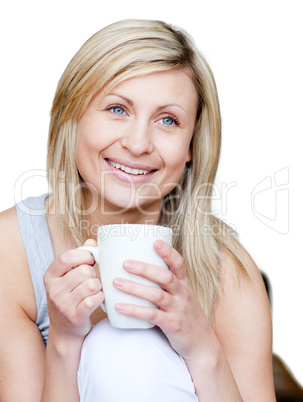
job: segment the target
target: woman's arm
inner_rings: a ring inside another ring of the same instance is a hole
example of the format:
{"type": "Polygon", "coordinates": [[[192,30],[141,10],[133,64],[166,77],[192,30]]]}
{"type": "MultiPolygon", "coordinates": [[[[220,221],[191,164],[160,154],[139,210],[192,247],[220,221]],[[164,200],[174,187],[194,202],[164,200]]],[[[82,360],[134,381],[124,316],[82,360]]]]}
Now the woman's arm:
{"type": "Polygon", "coordinates": [[[0,401],[18,401],[30,402],[41,401],[76,402],[79,398],[77,383],[77,373],[82,343],[91,326],[90,317],[93,310],[103,302],[104,296],[100,290],[101,284],[92,267],[93,259],[89,252],[82,250],[72,250],[59,255],[48,269],[44,279],[47,292],[50,323],[48,344],[46,348],[35,322],[37,316],[35,297],[24,248],[19,230],[15,208],[0,214],[0,253],[1,257],[0,276],[0,401]]]}
{"type": "MultiPolygon", "coordinates": [[[[44,376],[45,346],[37,327],[20,307],[12,304],[10,308],[3,308],[3,304],[4,298],[2,294],[0,298],[1,308],[0,331],[0,401],[7,402],[17,402],[21,401],[28,402],[36,402],[40,401],[44,376]]],[[[9,300],[5,298],[5,304],[9,300]]],[[[0,291],[2,293],[3,285],[0,291]]]]}
{"type": "Polygon", "coordinates": [[[44,280],[47,296],[50,321],[49,335],[46,354],[45,378],[42,396],[42,401],[75,402],[79,400],[79,396],[77,384],[77,372],[79,364],[82,345],[85,337],[91,329],[90,315],[104,300],[104,296],[101,290],[101,281],[97,278],[93,267],[94,261],[92,255],[86,250],[70,250],[59,255],[50,266],[44,276],[44,280]]]}
{"type": "Polygon", "coordinates": [[[274,401],[273,384],[271,369],[271,332],[270,315],[264,287],[257,273],[257,269],[250,260],[250,264],[253,271],[252,280],[241,278],[239,287],[235,286],[233,270],[231,260],[226,259],[222,262],[223,276],[223,296],[216,310],[216,332],[212,328],[197,301],[187,279],[182,257],[172,247],[157,242],[154,247],[170,268],[170,271],[139,262],[125,263],[125,269],[159,283],[164,290],[143,287],[128,281],[117,282],[116,286],[121,290],[149,300],[156,304],[160,309],[148,308],[142,308],[130,305],[116,305],[117,311],[153,322],[161,328],[168,338],[172,347],[185,359],[195,385],[197,395],[201,401],[219,402],[223,401],[274,401]],[[262,358],[256,358],[256,350],[262,358]]]}
{"type": "Polygon", "coordinates": [[[249,254],[242,247],[242,252],[246,261],[250,278],[240,275],[238,285],[235,281],[233,262],[231,258],[227,256],[222,260],[222,286],[223,290],[222,297],[218,302],[215,312],[215,331],[226,356],[244,401],[275,401],[275,396],[273,382],[272,355],[272,322],[269,301],[261,274],[249,254]]]}
{"type": "Polygon", "coordinates": [[[51,401],[66,402],[70,401],[76,402],[80,400],[79,397],[77,382],[77,371],[78,369],[83,338],[75,339],[65,339],[55,334],[54,335],[50,329],[46,353],[45,370],[45,377],[42,395],[41,402],[51,401]]]}
{"type": "Polygon", "coordinates": [[[33,288],[27,264],[25,252],[19,231],[15,209],[13,208],[0,214],[0,342],[0,401],[20,401],[29,402],[40,401],[44,376],[45,346],[39,331],[34,321],[37,313],[33,288]]]}
{"type": "Polygon", "coordinates": [[[215,311],[215,326],[214,331],[210,330],[210,335],[200,356],[186,361],[190,371],[197,390],[197,394],[201,393],[206,400],[243,401],[247,402],[252,401],[269,402],[276,401],[273,384],[272,359],[272,332],[271,317],[268,299],[262,278],[256,266],[244,249],[250,278],[240,274],[238,284],[235,279],[233,261],[227,254],[222,260],[222,294],[218,301],[215,311]],[[213,398],[205,394],[205,389],[213,390],[215,396],[213,398]]]}

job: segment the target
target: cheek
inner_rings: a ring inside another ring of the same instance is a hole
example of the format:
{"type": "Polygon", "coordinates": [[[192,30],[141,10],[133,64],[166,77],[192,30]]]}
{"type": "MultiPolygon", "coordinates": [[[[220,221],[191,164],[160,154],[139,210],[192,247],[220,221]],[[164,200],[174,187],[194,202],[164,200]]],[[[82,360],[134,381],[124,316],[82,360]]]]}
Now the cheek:
{"type": "Polygon", "coordinates": [[[85,153],[89,156],[93,157],[97,154],[99,154],[119,140],[119,131],[113,127],[110,123],[94,119],[86,119],[86,121],[80,121],[77,131],[76,146],[80,153],[84,154],[85,153]]]}
{"type": "Polygon", "coordinates": [[[75,152],[76,150],[76,163],[79,171],[83,179],[86,181],[87,175],[91,174],[92,164],[94,159],[93,157],[98,151],[99,146],[96,137],[97,137],[95,127],[89,122],[87,118],[83,117],[78,123],[76,137],[75,152]]]}
{"type": "Polygon", "coordinates": [[[189,146],[189,142],[184,141],[177,146],[173,146],[171,142],[170,144],[167,148],[166,166],[169,167],[176,169],[177,171],[181,170],[183,171],[185,164],[185,163],[189,161],[191,156],[191,152],[189,146]]]}
{"type": "Polygon", "coordinates": [[[164,181],[161,187],[161,191],[165,192],[164,196],[173,190],[178,184],[181,178],[185,168],[186,162],[184,155],[183,154],[181,158],[177,158],[177,157],[171,160],[171,163],[166,165],[166,173],[164,181]]]}
{"type": "Polygon", "coordinates": [[[96,140],[98,137],[98,128],[90,119],[85,116],[78,123],[76,138],[76,145],[80,151],[84,148],[94,148],[96,144],[96,140]]]}
{"type": "Polygon", "coordinates": [[[77,132],[76,140],[76,144],[75,148],[76,152],[76,163],[79,170],[80,171],[84,164],[85,159],[87,159],[87,155],[89,154],[88,147],[86,142],[84,136],[77,132]]]}

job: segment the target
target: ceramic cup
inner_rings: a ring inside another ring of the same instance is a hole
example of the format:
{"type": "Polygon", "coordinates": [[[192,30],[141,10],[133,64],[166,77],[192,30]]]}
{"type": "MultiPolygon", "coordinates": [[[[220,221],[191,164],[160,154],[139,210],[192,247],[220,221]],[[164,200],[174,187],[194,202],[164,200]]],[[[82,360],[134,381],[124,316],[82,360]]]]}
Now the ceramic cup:
{"type": "Polygon", "coordinates": [[[97,242],[97,247],[83,246],[79,248],[90,251],[99,267],[102,284],[105,300],[101,307],[107,314],[110,322],[113,327],[120,328],[152,328],[154,324],[144,320],[124,315],[115,310],[115,305],[119,302],[148,307],[152,306],[155,307],[153,303],[138,297],[124,293],[113,286],[114,279],[118,277],[149,286],[159,287],[159,285],[137,275],[126,272],[123,268],[124,261],[130,259],[144,262],[162,267],[168,269],[162,258],[154,251],[153,245],[156,240],[161,240],[171,245],[172,243],[172,232],[170,228],[156,225],[132,224],[112,224],[98,227],[97,242]]]}

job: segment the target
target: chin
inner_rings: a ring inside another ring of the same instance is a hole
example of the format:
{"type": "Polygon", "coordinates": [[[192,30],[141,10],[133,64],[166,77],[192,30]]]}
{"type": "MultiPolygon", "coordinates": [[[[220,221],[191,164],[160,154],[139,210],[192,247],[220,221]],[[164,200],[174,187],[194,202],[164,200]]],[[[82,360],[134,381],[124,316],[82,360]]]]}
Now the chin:
{"type": "Polygon", "coordinates": [[[127,215],[132,214],[137,215],[135,214],[142,215],[146,215],[147,219],[152,219],[159,215],[159,212],[161,209],[162,200],[157,200],[159,201],[151,203],[147,203],[141,202],[141,203],[131,200],[128,202],[123,202],[120,196],[120,202],[116,202],[108,200],[104,200],[101,204],[101,215],[110,216],[112,215],[113,217],[124,214],[127,215]]]}

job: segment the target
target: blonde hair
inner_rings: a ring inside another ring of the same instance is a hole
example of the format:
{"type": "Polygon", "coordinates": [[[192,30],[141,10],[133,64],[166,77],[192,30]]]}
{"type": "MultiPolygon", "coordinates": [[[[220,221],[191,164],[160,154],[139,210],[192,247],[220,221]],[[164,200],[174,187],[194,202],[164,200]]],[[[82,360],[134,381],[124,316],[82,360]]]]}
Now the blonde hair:
{"type": "Polygon", "coordinates": [[[221,139],[221,123],[219,103],[215,81],[210,68],[188,34],[161,21],[137,20],[125,20],[110,25],[93,35],[79,50],[68,65],[59,82],[53,103],[49,133],[47,167],[50,185],[53,191],[55,209],[65,234],[70,236],[79,244],[85,240],[80,228],[86,188],[76,168],[75,147],[77,123],[96,94],[100,92],[106,94],[115,86],[124,80],[148,74],[175,69],[184,69],[189,70],[197,91],[199,101],[196,125],[192,141],[192,161],[188,163],[177,187],[164,198],[160,224],[176,228],[174,239],[174,246],[183,256],[189,279],[197,297],[206,314],[210,318],[217,298],[220,293],[220,259],[224,250],[235,260],[235,274],[241,270],[245,272],[245,266],[242,260],[239,244],[229,228],[222,222],[211,214],[211,196],[219,159],[221,139]],[[68,183],[72,183],[77,190],[71,196],[68,183]],[[204,229],[209,233],[201,236],[204,229]]]}

